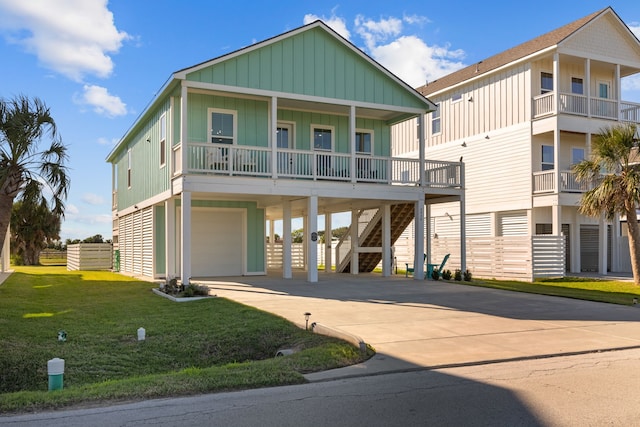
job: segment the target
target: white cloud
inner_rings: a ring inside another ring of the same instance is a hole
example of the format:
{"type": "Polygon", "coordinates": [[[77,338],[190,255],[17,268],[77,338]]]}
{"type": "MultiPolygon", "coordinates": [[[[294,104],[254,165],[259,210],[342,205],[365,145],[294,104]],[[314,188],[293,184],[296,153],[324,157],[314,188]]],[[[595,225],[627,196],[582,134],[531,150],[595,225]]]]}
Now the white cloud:
{"type": "Polygon", "coordinates": [[[87,74],[105,78],[111,74],[114,66],[110,54],[117,53],[124,41],[131,37],[125,32],[118,30],[114,24],[113,14],[107,9],[107,0],[30,0],[26,1],[0,0],[0,27],[8,31],[10,40],[23,46],[29,51],[35,54],[43,65],[76,81],[80,81],[87,74]]]}
{"type": "Polygon", "coordinates": [[[119,139],[115,138],[110,139],[103,137],[99,137],[97,141],[98,144],[100,145],[115,146],[119,141],[119,139]]]}
{"type": "Polygon", "coordinates": [[[98,195],[91,193],[85,193],[82,197],[82,201],[88,204],[93,205],[101,205],[105,203],[104,198],[98,195]]]}
{"type": "Polygon", "coordinates": [[[446,47],[430,46],[416,36],[402,36],[387,44],[373,47],[370,53],[372,57],[407,83],[413,87],[417,87],[462,68],[464,64],[460,61],[464,56],[463,50],[451,50],[446,47]]]}
{"type": "Polygon", "coordinates": [[[312,14],[306,14],[304,17],[303,22],[305,25],[317,20],[321,20],[331,28],[343,37],[348,40],[349,40],[351,36],[350,32],[347,28],[346,23],[344,19],[336,16],[332,10],[332,15],[328,18],[319,16],[312,14]]]}
{"type": "Polygon", "coordinates": [[[630,22],[632,23],[628,24],[628,28],[634,33],[636,37],[640,39],[640,22],[630,22]]]}
{"type": "Polygon", "coordinates": [[[371,50],[375,49],[376,45],[389,39],[389,37],[397,37],[402,32],[402,20],[392,17],[375,21],[368,19],[361,15],[358,15],[355,19],[355,23],[356,31],[364,41],[367,49],[371,50]]]}
{"type": "Polygon", "coordinates": [[[67,204],[65,207],[65,216],[73,215],[77,215],[79,212],[79,210],[75,205],[71,204],[67,204]]]}
{"type": "Polygon", "coordinates": [[[96,113],[110,117],[121,116],[127,114],[126,104],[117,96],[109,94],[107,89],[103,87],[95,85],[83,85],[83,94],[75,99],[77,103],[92,106],[96,113]]]}
{"type": "MultiPolygon", "coordinates": [[[[424,85],[428,81],[432,81],[464,67],[465,52],[460,49],[453,49],[449,46],[430,45],[418,36],[412,33],[413,29],[418,29],[431,22],[426,16],[404,14],[402,18],[391,16],[375,20],[362,15],[356,16],[353,23],[353,31],[365,47],[361,49],[411,86],[416,87],[424,85]]],[[[328,19],[311,14],[304,15],[304,24],[321,19],[349,40],[351,33],[347,27],[345,19],[336,15],[335,8],[328,19]]]]}

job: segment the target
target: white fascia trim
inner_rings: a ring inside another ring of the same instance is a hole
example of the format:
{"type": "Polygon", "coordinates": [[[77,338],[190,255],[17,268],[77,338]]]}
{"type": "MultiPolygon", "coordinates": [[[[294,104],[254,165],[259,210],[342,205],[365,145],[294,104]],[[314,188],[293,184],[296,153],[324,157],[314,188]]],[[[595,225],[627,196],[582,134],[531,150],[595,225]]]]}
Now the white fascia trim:
{"type": "MultiPolygon", "coordinates": [[[[328,104],[339,105],[347,107],[354,106],[357,108],[361,108],[396,111],[402,113],[419,115],[424,114],[426,110],[421,108],[401,107],[390,105],[344,100],[340,99],[296,94],[285,92],[280,92],[267,90],[207,83],[183,80],[182,85],[192,89],[198,89],[236,94],[260,96],[266,98],[276,97],[282,99],[289,99],[328,104]]],[[[344,114],[348,115],[348,111],[344,114]]]]}
{"type": "Polygon", "coordinates": [[[135,203],[134,205],[139,207],[137,209],[133,207],[128,207],[122,210],[118,211],[118,215],[123,215],[121,216],[127,215],[133,212],[138,210],[142,210],[150,206],[156,205],[167,200],[171,198],[171,191],[167,190],[155,196],[145,200],[141,202],[135,203]]]}

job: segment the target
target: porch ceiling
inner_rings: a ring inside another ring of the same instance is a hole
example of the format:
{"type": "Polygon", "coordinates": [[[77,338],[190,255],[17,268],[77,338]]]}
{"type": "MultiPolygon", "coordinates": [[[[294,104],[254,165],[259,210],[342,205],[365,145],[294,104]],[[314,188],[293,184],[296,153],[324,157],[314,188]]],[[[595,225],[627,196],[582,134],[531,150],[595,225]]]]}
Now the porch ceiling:
{"type": "MultiPolygon", "coordinates": [[[[332,114],[348,116],[350,108],[348,105],[344,105],[329,103],[323,103],[312,101],[307,101],[298,99],[282,98],[278,98],[278,107],[286,109],[320,112],[332,114]]],[[[357,107],[355,116],[392,122],[400,120],[404,120],[412,115],[407,113],[389,109],[380,109],[357,107]]]]}

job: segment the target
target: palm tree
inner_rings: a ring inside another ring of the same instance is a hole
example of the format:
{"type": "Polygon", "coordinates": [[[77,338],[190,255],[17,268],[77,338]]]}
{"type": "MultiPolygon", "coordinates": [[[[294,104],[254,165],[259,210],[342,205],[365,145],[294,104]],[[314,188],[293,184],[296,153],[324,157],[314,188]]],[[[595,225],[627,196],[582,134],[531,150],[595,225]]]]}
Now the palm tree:
{"type": "Polygon", "coordinates": [[[39,199],[44,199],[44,193],[50,193],[50,204],[52,213],[60,218],[64,218],[64,205],[70,184],[65,163],[67,159],[66,148],[58,136],[55,122],[48,107],[38,98],[30,99],[22,94],[9,100],[0,99],[0,247],[2,247],[10,221],[13,203],[18,194],[34,203],[39,199]],[[50,146],[40,152],[40,146],[44,139],[50,139],[50,146]]]}
{"type": "Polygon", "coordinates": [[[613,220],[616,214],[627,217],[630,256],[635,285],[640,285],[640,231],[637,214],[637,209],[640,202],[640,173],[639,140],[637,136],[637,128],[635,124],[621,124],[602,129],[593,142],[591,158],[574,166],[574,171],[578,180],[583,183],[598,183],[594,187],[583,194],[578,212],[589,216],[596,217],[603,215],[608,220],[613,220]]]}

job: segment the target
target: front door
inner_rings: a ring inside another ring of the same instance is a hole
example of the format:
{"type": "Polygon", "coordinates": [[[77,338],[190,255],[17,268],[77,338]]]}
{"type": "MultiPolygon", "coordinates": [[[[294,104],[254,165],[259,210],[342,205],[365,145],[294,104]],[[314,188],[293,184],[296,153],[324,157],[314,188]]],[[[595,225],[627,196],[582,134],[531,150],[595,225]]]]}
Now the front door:
{"type": "MultiPolygon", "coordinates": [[[[289,149],[293,148],[293,124],[289,123],[278,123],[276,136],[277,140],[277,149],[289,149]]],[[[293,153],[285,152],[278,151],[278,175],[294,175],[295,170],[293,153]]]]}

